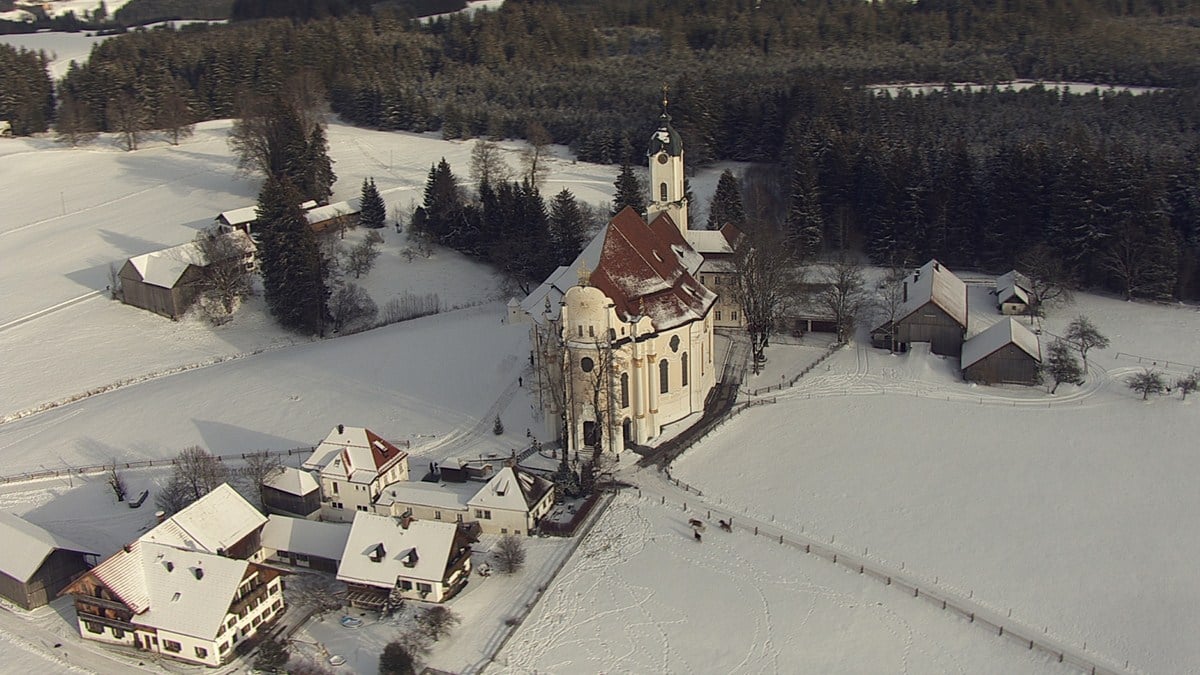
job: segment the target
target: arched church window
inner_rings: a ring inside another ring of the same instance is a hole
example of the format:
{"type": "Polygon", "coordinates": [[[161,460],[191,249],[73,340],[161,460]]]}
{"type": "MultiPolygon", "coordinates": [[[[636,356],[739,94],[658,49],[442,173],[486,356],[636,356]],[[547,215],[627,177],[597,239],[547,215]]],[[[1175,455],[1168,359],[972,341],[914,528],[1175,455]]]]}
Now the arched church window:
{"type": "Polygon", "coordinates": [[[620,381],[620,399],[622,408],[627,408],[629,405],[629,377],[628,373],[622,373],[620,381]]]}
{"type": "Polygon", "coordinates": [[[589,357],[584,357],[580,363],[581,370],[586,373],[591,372],[594,368],[594,361],[589,357]]]}
{"type": "Polygon", "coordinates": [[[681,358],[682,373],[681,378],[681,382],[682,386],[687,386],[689,381],[688,362],[688,354],[684,352],[681,358]]]}
{"type": "Polygon", "coordinates": [[[679,337],[677,335],[672,337],[669,343],[670,349],[671,347],[672,352],[678,352],[680,341],[679,337]]]}
{"type": "Polygon", "coordinates": [[[666,394],[669,390],[669,365],[667,359],[662,359],[659,363],[660,394],[666,394]]]}
{"type": "Polygon", "coordinates": [[[664,182],[660,184],[660,201],[667,202],[668,194],[668,190],[667,183],[664,182]]]}

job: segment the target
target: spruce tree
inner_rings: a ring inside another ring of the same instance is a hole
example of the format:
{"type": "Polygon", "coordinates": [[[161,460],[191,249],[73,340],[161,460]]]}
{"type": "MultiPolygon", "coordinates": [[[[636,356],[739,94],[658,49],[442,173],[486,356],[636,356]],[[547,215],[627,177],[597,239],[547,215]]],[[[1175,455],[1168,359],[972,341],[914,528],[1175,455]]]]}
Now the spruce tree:
{"type": "Polygon", "coordinates": [[[585,243],[584,218],[578,203],[571,192],[565,188],[555,196],[551,206],[550,221],[550,236],[552,244],[553,260],[557,265],[569,265],[582,249],[585,243]]]}
{"type": "Polygon", "coordinates": [[[302,181],[301,187],[305,197],[323,203],[328,203],[332,193],[332,187],[336,180],[336,175],[333,170],[333,162],[328,155],[328,145],[323,124],[317,124],[309,137],[302,160],[302,167],[301,171],[302,181]]]}
{"type": "Polygon", "coordinates": [[[363,180],[361,192],[359,222],[364,227],[375,229],[383,228],[386,224],[386,206],[372,178],[363,180]]]}
{"type": "Polygon", "coordinates": [[[426,232],[438,243],[447,244],[451,238],[451,233],[461,214],[462,199],[457,180],[445,158],[442,158],[438,164],[431,166],[424,192],[424,201],[423,205],[426,216],[425,223],[426,232]]]}
{"type": "Polygon", "coordinates": [[[323,333],[328,295],[324,280],[324,272],[320,253],[315,236],[300,207],[301,197],[299,192],[289,181],[272,177],[267,180],[260,193],[257,214],[260,263],[266,300],[271,313],[283,327],[304,332],[319,334],[323,333]]]}
{"type": "Polygon", "coordinates": [[[740,228],[744,226],[745,216],[738,180],[728,168],[721,175],[709,209],[707,229],[718,230],[726,224],[731,224],[740,228]]]}
{"type": "Polygon", "coordinates": [[[618,176],[614,184],[616,191],[613,201],[612,215],[614,216],[626,207],[631,207],[641,216],[645,216],[647,204],[645,195],[641,185],[627,161],[621,165],[618,176]]]}
{"type": "Polygon", "coordinates": [[[793,174],[787,219],[787,231],[794,250],[803,258],[808,258],[819,253],[822,247],[825,227],[816,181],[815,168],[811,163],[801,160],[793,174]]]}

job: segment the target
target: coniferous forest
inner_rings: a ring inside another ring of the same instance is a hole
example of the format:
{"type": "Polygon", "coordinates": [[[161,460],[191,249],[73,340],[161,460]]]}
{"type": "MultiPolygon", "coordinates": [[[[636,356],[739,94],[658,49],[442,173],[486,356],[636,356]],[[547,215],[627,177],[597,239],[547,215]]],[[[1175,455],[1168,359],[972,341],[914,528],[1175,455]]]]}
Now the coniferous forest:
{"type": "MultiPolygon", "coordinates": [[[[420,24],[346,2],[357,11],[338,18],[255,19],[190,31],[135,31],[97,45],[88,63],[72,68],[58,89],[96,130],[107,130],[107,104],[124,93],[151,111],[171,96],[183,96],[195,120],[236,117],[247,92],[269,95],[300,71],[326,88],[331,109],[349,123],[386,130],[439,131],[446,137],[523,137],[533,121],[586,161],[641,164],[644,143],[657,120],[663,84],[669,85],[670,112],[687,145],[689,165],[730,158],[774,165],[802,216],[786,221],[814,250],[861,249],[879,263],[913,264],[935,255],[948,264],[1002,272],[1032,249],[1047,250],[1070,268],[1081,284],[1136,297],[1200,299],[1200,0],[923,0],[913,2],[706,0],[509,0],[498,10],[420,24]],[[881,82],[1005,81],[1018,78],[1162,87],[1152,94],[1067,95],[1052,89],[883,95],[862,86],[881,82]]],[[[23,75],[0,78],[0,114],[24,134],[45,130],[54,114],[35,55],[0,48],[0,72],[23,75]]],[[[272,6],[242,2],[244,17],[272,6]]]]}

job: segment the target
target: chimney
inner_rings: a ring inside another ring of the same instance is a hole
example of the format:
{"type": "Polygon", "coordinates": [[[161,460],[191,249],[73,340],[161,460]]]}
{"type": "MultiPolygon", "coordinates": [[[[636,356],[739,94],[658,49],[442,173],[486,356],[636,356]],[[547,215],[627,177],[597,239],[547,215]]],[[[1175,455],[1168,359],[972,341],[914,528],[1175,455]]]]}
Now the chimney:
{"type": "Polygon", "coordinates": [[[166,518],[165,511],[159,510],[155,512],[156,523],[160,524],[164,522],[166,518]]]}
{"type": "Polygon", "coordinates": [[[196,580],[202,580],[204,576],[204,572],[202,568],[198,567],[194,567],[196,568],[192,568],[192,571],[196,580]]]}
{"type": "Polygon", "coordinates": [[[403,529],[407,530],[412,522],[413,518],[412,510],[408,508],[400,517],[400,524],[403,529]]]}
{"type": "Polygon", "coordinates": [[[341,435],[344,433],[344,425],[340,423],[337,427],[338,434],[341,435]]]}

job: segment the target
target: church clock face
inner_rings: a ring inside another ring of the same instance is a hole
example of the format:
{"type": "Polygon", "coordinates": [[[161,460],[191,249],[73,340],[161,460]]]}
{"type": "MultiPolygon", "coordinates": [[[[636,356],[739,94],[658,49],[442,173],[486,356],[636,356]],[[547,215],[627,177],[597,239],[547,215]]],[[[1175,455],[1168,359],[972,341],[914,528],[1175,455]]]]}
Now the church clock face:
{"type": "Polygon", "coordinates": [[[668,160],[668,155],[665,153],[659,153],[657,157],[658,163],[663,165],[667,164],[668,160]]]}

